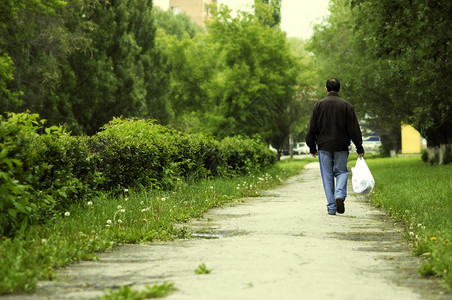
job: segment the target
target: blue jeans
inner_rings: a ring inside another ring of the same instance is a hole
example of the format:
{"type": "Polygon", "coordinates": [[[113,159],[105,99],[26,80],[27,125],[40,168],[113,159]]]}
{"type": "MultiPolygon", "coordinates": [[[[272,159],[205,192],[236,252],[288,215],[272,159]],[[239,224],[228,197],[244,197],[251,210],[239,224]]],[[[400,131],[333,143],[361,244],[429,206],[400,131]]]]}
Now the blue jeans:
{"type": "Polygon", "coordinates": [[[347,186],[348,174],[347,163],[349,151],[333,151],[335,152],[319,150],[318,153],[322,180],[325,193],[327,200],[327,209],[329,213],[336,213],[337,208],[336,203],[336,199],[340,198],[345,199],[347,195],[347,186]],[[336,186],[335,183],[335,177],[336,179],[336,186]]]}

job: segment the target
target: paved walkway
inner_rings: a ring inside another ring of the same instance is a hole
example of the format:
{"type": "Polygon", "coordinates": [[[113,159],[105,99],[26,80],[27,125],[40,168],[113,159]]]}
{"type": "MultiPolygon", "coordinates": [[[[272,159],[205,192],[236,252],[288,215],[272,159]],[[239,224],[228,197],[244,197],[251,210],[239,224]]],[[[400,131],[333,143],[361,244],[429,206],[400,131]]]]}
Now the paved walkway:
{"type": "Polygon", "coordinates": [[[102,253],[98,262],[83,262],[60,271],[60,281],[39,283],[38,295],[6,297],[13,299],[93,299],[103,294],[106,289],[131,284],[135,289],[165,281],[173,282],[178,290],[164,299],[172,300],[187,299],[311,299],[399,299],[451,299],[451,294],[444,294],[435,281],[421,278],[417,272],[418,260],[410,255],[410,248],[402,237],[403,231],[401,226],[362,199],[350,196],[346,200],[346,214],[333,216],[327,214],[318,163],[307,164],[301,175],[292,178],[285,184],[277,189],[267,192],[267,197],[245,199],[244,203],[215,209],[206,214],[203,219],[190,224],[190,228],[198,238],[167,243],[157,243],[149,245],[125,245],[110,253],[102,253]],[[212,273],[204,275],[196,275],[194,271],[203,262],[212,273]]]}

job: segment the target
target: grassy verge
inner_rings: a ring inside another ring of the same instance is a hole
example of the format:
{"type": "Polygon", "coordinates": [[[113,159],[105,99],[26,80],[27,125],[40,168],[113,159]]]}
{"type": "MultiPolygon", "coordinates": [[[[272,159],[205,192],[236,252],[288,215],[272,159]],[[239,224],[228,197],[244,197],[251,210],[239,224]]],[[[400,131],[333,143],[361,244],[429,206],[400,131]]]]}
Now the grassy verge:
{"type": "MultiPolygon", "coordinates": [[[[366,161],[376,181],[374,193],[370,201],[384,209],[397,219],[404,221],[407,226],[407,237],[413,242],[415,255],[419,255],[425,258],[425,262],[419,271],[423,276],[435,275],[443,277],[448,287],[452,288],[452,233],[452,165],[440,166],[431,166],[422,162],[420,156],[410,157],[367,159],[366,161]]],[[[353,166],[356,160],[351,159],[349,164],[353,166]]]]}
{"type": "Polygon", "coordinates": [[[96,252],[108,250],[121,243],[137,243],[145,241],[168,240],[186,236],[186,229],[172,225],[185,222],[190,219],[199,217],[210,208],[238,200],[243,197],[258,196],[258,191],[276,187],[283,180],[298,173],[311,160],[287,159],[277,163],[272,169],[260,174],[252,174],[242,177],[205,180],[190,184],[180,181],[172,191],[150,190],[124,190],[123,195],[117,198],[107,197],[97,198],[82,205],[73,207],[62,215],[48,221],[43,225],[23,225],[19,234],[13,239],[2,237],[0,244],[0,294],[23,292],[30,292],[34,290],[38,280],[54,278],[56,268],[81,260],[96,259],[96,252]]]}

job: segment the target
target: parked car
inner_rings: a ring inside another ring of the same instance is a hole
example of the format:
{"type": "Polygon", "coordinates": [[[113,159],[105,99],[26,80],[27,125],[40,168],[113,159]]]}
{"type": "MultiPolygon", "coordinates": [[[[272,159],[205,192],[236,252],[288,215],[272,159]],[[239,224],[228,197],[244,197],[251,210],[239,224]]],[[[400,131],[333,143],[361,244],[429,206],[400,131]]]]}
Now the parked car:
{"type": "Polygon", "coordinates": [[[299,154],[308,154],[310,153],[310,149],[309,148],[305,142],[299,142],[301,143],[297,143],[296,148],[295,148],[299,154]]]}

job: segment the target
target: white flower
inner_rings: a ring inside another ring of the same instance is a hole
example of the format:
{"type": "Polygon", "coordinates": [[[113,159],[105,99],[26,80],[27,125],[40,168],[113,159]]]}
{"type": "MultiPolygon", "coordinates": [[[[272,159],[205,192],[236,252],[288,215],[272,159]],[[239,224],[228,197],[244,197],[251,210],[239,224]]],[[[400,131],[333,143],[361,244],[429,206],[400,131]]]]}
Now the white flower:
{"type": "Polygon", "coordinates": [[[128,193],[128,189],[124,189],[124,192],[127,193],[128,193]]]}
{"type": "Polygon", "coordinates": [[[117,221],[120,225],[122,222],[122,220],[120,219],[117,221]]]}
{"type": "Polygon", "coordinates": [[[141,200],[140,205],[143,205],[145,203],[142,201],[141,200]]]}
{"type": "Polygon", "coordinates": [[[117,208],[118,210],[123,208],[122,207],[121,205],[120,205],[119,204],[117,208]]]}
{"type": "Polygon", "coordinates": [[[121,209],[120,211],[121,213],[125,213],[125,209],[121,209]]]}
{"type": "Polygon", "coordinates": [[[126,196],[125,201],[128,201],[130,199],[127,197],[126,196]]]}
{"type": "Polygon", "coordinates": [[[91,201],[87,202],[88,207],[89,206],[92,206],[94,204],[92,203],[94,202],[91,201]]]}
{"type": "Polygon", "coordinates": [[[65,212],[64,215],[65,217],[69,217],[70,216],[70,212],[65,212]]]}
{"type": "Polygon", "coordinates": [[[42,240],[41,238],[41,243],[43,244],[47,243],[47,240],[43,238],[42,240]]]}
{"type": "Polygon", "coordinates": [[[142,209],[141,212],[146,212],[148,210],[146,209],[142,209]]]}
{"type": "Polygon", "coordinates": [[[160,199],[162,202],[166,201],[166,198],[162,198],[160,199]]]}
{"type": "Polygon", "coordinates": [[[110,219],[105,222],[108,224],[112,224],[112,221],[110,219]]]}

